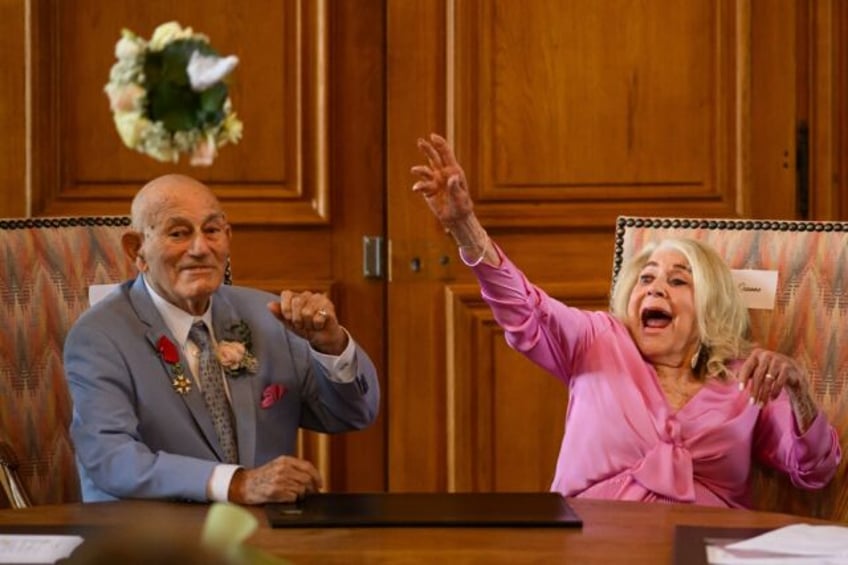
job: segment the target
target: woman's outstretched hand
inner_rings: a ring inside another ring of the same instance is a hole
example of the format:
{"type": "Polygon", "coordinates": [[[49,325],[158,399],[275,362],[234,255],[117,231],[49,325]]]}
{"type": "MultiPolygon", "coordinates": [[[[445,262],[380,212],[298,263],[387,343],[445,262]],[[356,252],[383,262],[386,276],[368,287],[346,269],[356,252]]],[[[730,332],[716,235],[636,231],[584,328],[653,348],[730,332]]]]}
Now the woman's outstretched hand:
{"type": "Polygon", "coordinates": [[[489,265],[498,266],[502,260],[489,239],[488,235],[473,212],[473,204],[468,191],[464,171],[458,163],[452,149],[445,139],[436,134],[431,134],[429,140],[419,139],[418,146],[427,157],[428,165],[412,166],[411,173],[421,178],[413,186],[413,191],[422,194],[431,210],[442,225],[454,238],[460,250],[460,254],[466,264],[473,267],[485,261],[489,265]]]}
{"type": "Polygon", "coordinates": [[[422,138],[418,140],[418,147],[427,157],[428,165],[412,166],[411,173],[421,178],[413,185],[412,190],[423,195],[429,207],[445,228],[451,230],[472,215],[473,205],[468,192],[464,171],[458,163],[451,147],[443,137],[431,133],[429,141],[422,138]]]}

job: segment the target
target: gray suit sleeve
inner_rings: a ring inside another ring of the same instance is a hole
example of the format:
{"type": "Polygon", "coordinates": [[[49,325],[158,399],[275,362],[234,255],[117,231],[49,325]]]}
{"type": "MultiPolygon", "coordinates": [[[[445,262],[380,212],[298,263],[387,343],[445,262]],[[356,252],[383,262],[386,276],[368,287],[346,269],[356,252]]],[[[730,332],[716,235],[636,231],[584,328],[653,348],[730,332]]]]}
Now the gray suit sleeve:
{"type": "MultiPolygon", "coordinates": [[[[114,341],[114,333],[90,324],[77,324],[68,335],[64,351],[65,372],[74,406],[70,432],[73,440],[83,486],[84,500],[89,501],[122,498],[157,498],[205,501],[207,482],[216,463],[202,458],[174,454],[161,450],[155,451],[141,441],[140,421],[137,412],[141,399],[131,376],[127,358],[114,341]]],[[[153,377],[158,367],[151,367],[149,378],[153,377]]]]}
{"type": "Polygon", "coordinates": [[[357,345],[355,355],[357,370],[354,380],[348,383],[335,382],[328,377],[326,370],[312,355],[308,343],[293,334],[289,334],[289,342],[292,359],[298,360],[298,367],[302,376],[302,397],[304,404],[300,425],[307,429],[327,433],[335,433],[363,429],[373,423],[379,410],[380,390],[376,369],[367,353],[357,345]]]}

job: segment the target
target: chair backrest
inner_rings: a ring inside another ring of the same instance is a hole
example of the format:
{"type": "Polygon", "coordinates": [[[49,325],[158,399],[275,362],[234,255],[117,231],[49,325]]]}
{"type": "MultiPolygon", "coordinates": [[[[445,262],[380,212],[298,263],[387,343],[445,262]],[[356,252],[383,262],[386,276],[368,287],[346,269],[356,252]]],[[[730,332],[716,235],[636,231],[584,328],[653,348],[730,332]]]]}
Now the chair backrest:
{"type": "Polygon", "coordinates": [[[848,222],[831,222],[619,217],[617,224],[613,276],[613,283],[623,263],[646,243],[669,237],[689,237],[705,242],[718,251],[732,269],[777,271],[777,286],[773,309],[750,309],[754,341],[764,347],[781,352],[798,360],[806,367],[816,399],[838,431],[845,455],[836,477],[826,489],[814,493],[798,491],[784,477],[758,467],[753,476],[756,508],[844,520],[848,520],[848,362],[848,222]]]}
{"type": "MultiPolygon", "coordinates": [[[[33,504],[73,502],[80,499],[78,479],[68,428],[71,415],[71,402],[63,373],[62,350],[67,331],[89,304],[88,291],[90,285],[123,281],[136,275],[135,267],[122,251],[120,237],[129,225],[129,216],[8,219],[0,221],[0,368],[0,445],[6,442],[19,462],[17,473],[33,504]]],[[[12,504],[0,495],[0,506],[12,504]]]]}

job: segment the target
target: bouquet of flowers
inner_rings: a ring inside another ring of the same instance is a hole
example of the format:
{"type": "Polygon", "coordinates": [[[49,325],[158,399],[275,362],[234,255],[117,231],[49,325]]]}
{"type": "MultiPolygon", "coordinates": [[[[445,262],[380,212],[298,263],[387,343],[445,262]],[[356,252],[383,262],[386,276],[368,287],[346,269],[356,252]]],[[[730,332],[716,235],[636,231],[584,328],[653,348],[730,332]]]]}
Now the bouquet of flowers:
{"type": "Polygon", "coordinates": [[[235,56],[220,57],[205,35],[194,33],[191,28],[183,28],[175,21],[157,26],[149,42],[125,28],[115,48],[116,62],[111,69],[109,81],[105,87],[118,133],[126,146],[161,161],[178,162],[180,153],[189,153],[191,165],[211,166],[219,146],[240,141],[243,126],[233,111],[225,79],[239,62],[235,56]]]}

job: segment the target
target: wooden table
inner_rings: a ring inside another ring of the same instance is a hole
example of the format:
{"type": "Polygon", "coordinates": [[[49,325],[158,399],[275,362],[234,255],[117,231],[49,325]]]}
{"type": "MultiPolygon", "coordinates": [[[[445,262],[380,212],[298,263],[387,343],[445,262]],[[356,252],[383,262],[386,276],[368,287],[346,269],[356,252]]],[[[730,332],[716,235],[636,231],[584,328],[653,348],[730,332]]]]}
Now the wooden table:
{"type": "MultiPolygon", "coordinates": [[[[582,529],[552,528],[507,529],[493,528],[403,528],[271,529],[261,508],[251,508],[260,521],[260,529],[250,538],[248,543],[297,564],[416,563],[573,563],[577,564],[616,563],[656,565],[671,563],[675,525],[770,528],[789,524],[816,521],[802,516],[694,506],[588,500],[575,499],[570,502],[585,522],[582,529]]],[[[200,531],[208,509],[207,505],[138,501],[43,506],[22,510],[0,510],[0,532],[6,526],[103,526],[136,527],[142,524],[196,536],[200,531]]]]}

